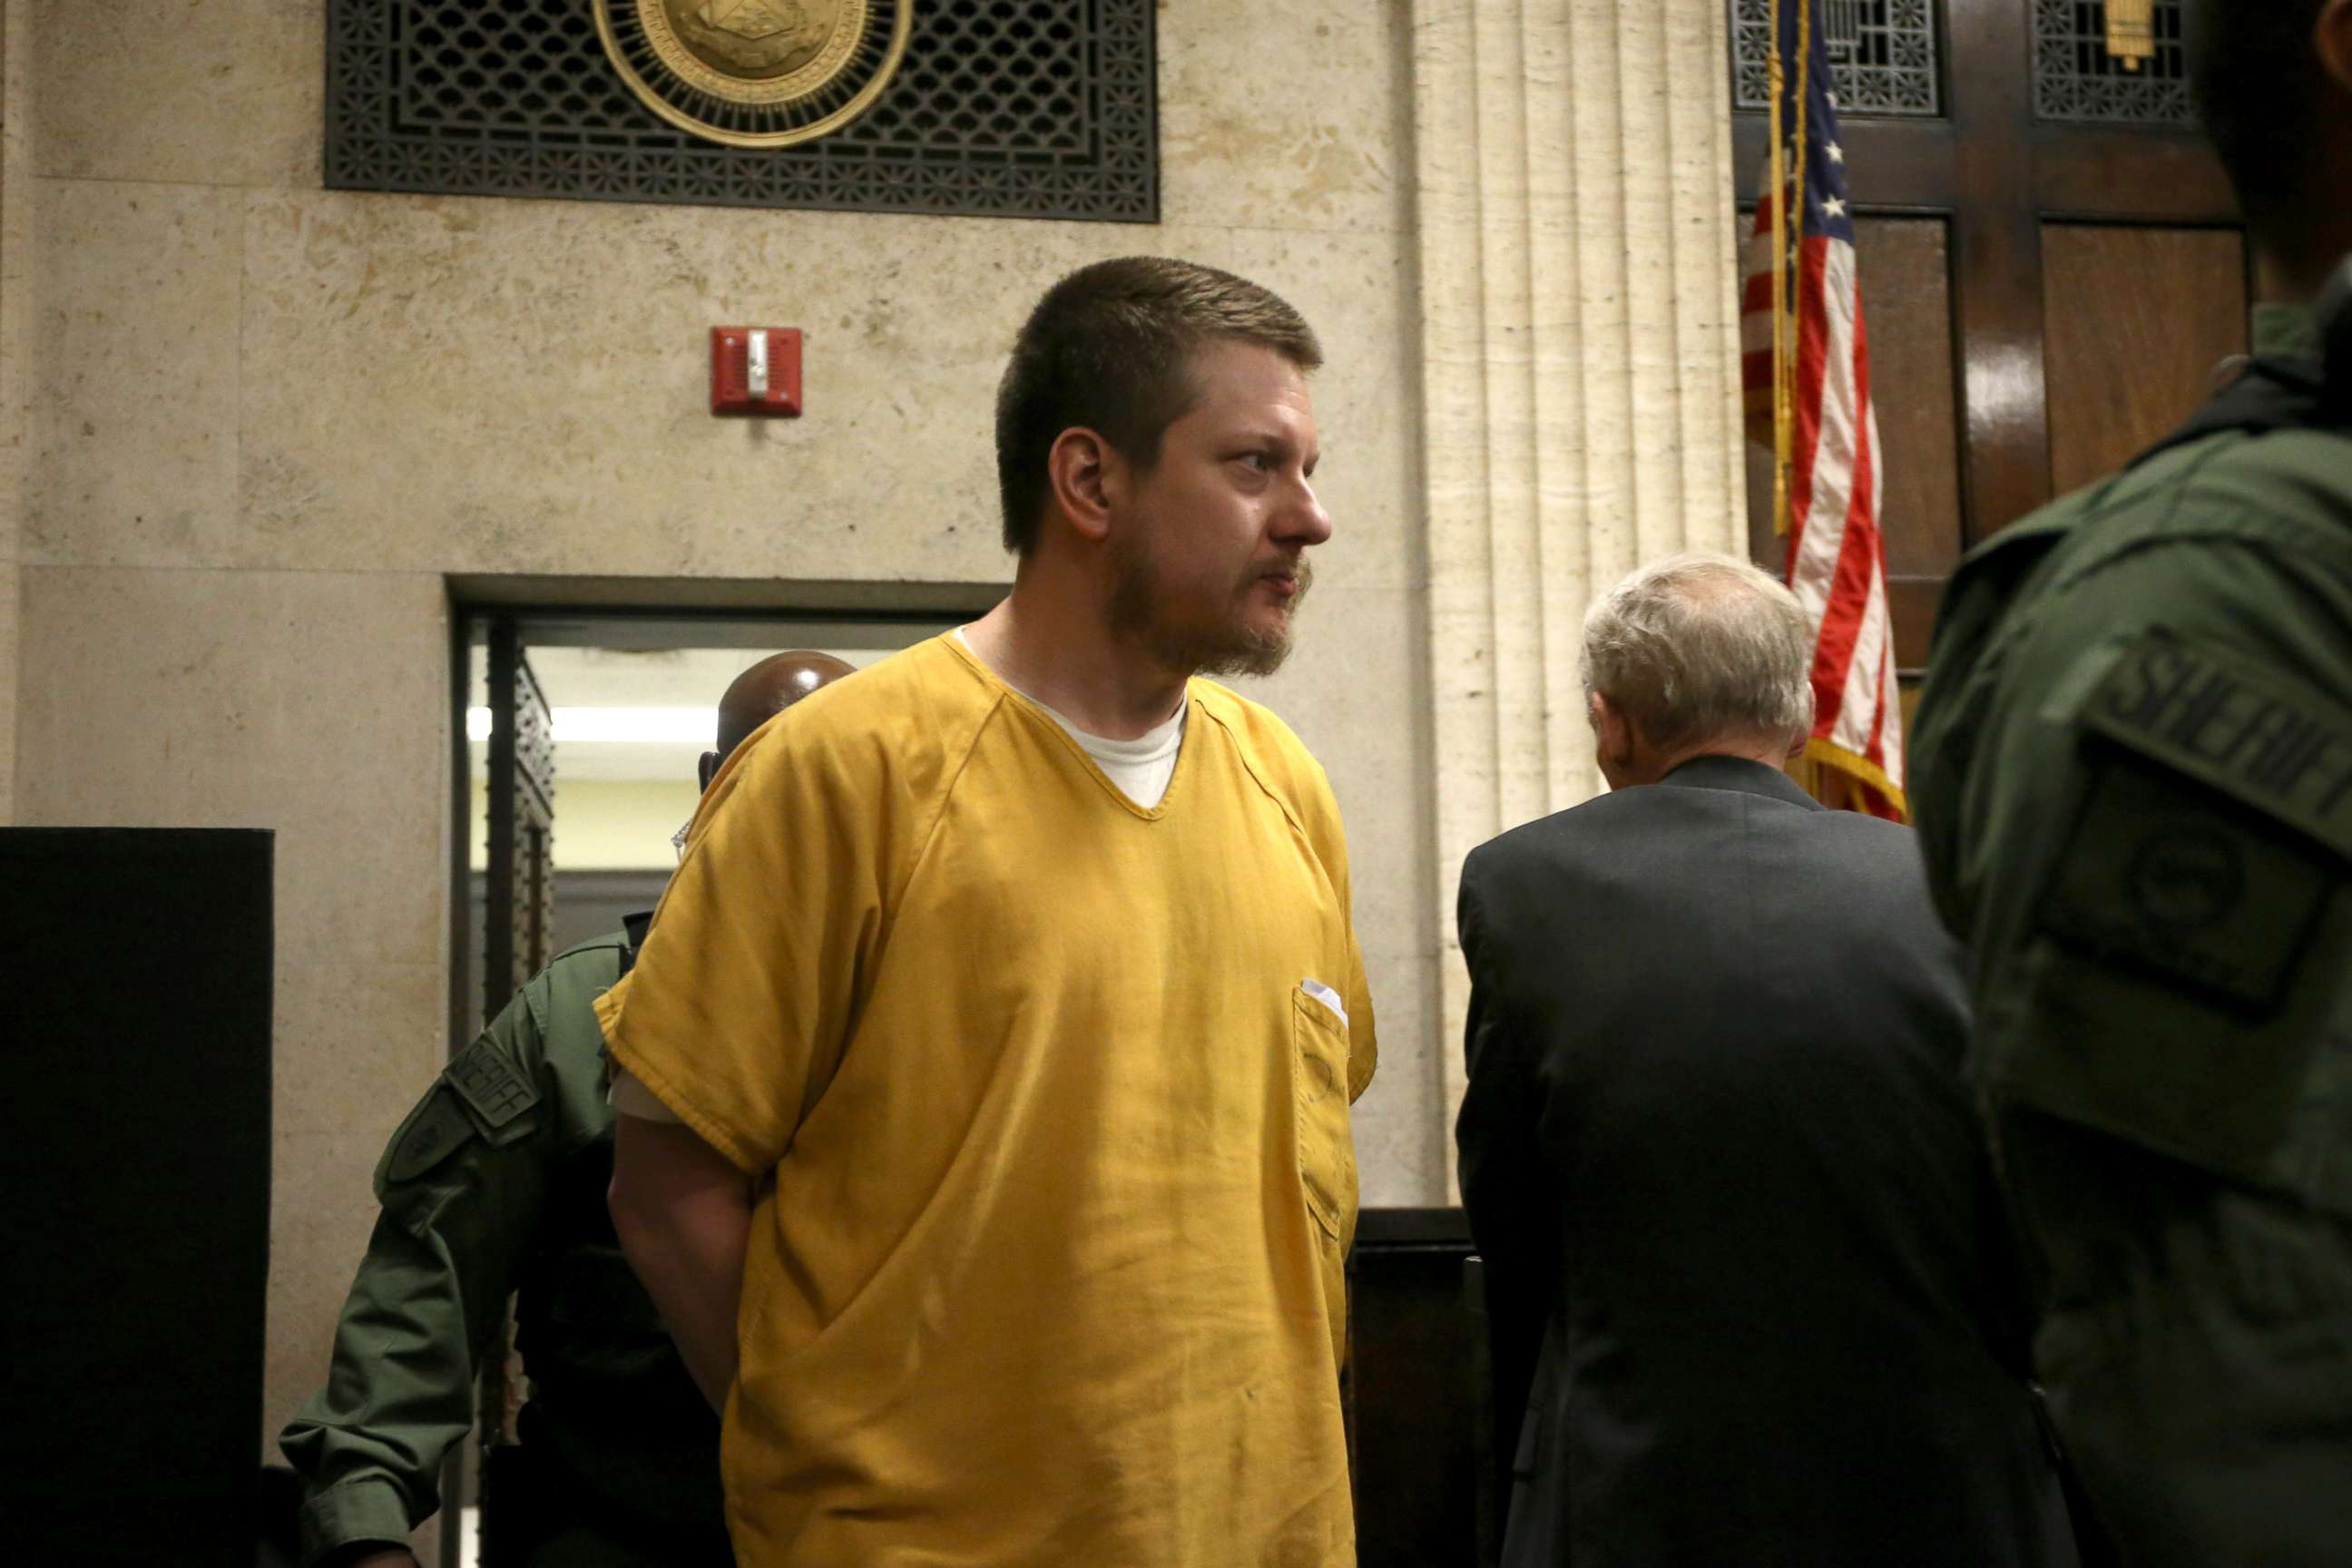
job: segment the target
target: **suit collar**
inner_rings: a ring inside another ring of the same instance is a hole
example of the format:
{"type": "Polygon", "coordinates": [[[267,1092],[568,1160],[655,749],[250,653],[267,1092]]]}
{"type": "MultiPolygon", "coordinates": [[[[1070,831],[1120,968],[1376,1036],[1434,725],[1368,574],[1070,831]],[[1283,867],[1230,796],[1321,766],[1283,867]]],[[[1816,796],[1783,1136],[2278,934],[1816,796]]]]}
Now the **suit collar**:
{"type": "Polygon", "coordinates": [[[1699,755],[1677,766],[1657,783],[1664,786],[1712,789],[1755,795],[1811,810],[1827,810],[1784,772],[1754,760],[1721,755],[1699,755]]]}

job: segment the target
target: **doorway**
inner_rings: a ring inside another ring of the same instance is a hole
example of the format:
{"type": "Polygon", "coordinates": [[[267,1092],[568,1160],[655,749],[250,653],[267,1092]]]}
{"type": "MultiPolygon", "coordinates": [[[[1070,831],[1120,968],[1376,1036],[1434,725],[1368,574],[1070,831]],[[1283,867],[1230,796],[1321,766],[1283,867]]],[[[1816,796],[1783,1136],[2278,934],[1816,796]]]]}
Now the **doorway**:
{"type": "MultiPolygon", "coordinates": [[[[454,811],[449,1049],[461,1050],[530,977],[567,948],[620,929],[625,916],[653,908],[677,859],[672,837],[690,819],[699,796],[696,763],[715,742],[717,701],[736,675],[770,654],[794,648],[825,652],[860,668],[972,618],[1002,595],[1002,586],[974,584],[958,591],[926,584],[919,607],[837,613],[512,606],[459,601],[453,605],[454,811]]],[[[512,1301],[504,1335],[483,1357],[475,1435],[443,1477],[442,1562],[458,1568],[502,1568],[495,1521],[500,1448],[512,1444],[528,1385],[513,1341],[512,1301]]]]}

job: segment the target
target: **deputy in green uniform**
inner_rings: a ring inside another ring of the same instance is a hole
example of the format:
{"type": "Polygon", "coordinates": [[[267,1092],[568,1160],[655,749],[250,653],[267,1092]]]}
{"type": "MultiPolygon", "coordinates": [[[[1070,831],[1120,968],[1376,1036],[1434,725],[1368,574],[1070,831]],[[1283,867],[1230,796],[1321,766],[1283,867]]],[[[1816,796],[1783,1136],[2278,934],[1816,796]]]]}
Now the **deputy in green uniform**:
{"type": "MultiPolygon", "coordinates": [[[[437,1471],[473,1423],[477,1372],[514,1291],[530,1398],[520,1415],[525,1510],[537,1528],[522,1556],[530,1568],[688,1568],[730,1563],[718,1469],[718,1419],[685,1369],[651,1302],[621,1256],[605,1203],[612,1173],[613,1121],[593,999],[626,972],[647,917],[633,917],[627,930],[568,950],[532,980],[441,1076],[394,1135],[374,1173],[382,1213],[341,1316],[329,1382],[280,1436],[280,1447],[310,1489],[300,1521],[305,1567],[415,1568],[404,1542],[437,1508],[437,1471]]],[[[718,749],[700,760],[704,785],[726,754],[778,710],[850,669],[825,654],[788,653],[762,660],[736,679],[719,705],[718,749]]]]}
{"type": "Polygon", "coordinates": [[[2352,1564],[2352,0],[2199,0],[2189,56],[2206,120],[2250,221],[2263,283],[2254,364],[2183,431],[2119,475],[2011,529],[1966,561],[1948,596],[1915,736],[1913,800],[1938,904],[1975,952],[1978,1075],[2014,1216],[2048,1302],[2035,1350],[2059,1431],[2098,1521],[2126,1564],[2352,1564]]]}

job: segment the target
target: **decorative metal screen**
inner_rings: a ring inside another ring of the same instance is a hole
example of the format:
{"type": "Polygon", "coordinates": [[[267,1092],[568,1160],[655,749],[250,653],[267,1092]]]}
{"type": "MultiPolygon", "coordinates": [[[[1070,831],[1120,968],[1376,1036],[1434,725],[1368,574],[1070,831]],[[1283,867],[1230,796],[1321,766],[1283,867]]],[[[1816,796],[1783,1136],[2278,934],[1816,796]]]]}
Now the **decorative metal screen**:
{"type": "MultiPolygon", "coordinates": [[[[2106,9],[2104,0],[2034,0],[2035,113],[2044,120],[2166,126],[2194,125],[2183,39],[2184,6],[2181,0],[2155,0],[2153,13],[2154,58],[2133,70],[2109,53],[2106,9]]],[[[2238,0],[2244,4],[2271,4],[2275,0],[2238,0]]]]}
{"type": "Polygon", "coordinates": [[[604,54],[588,0],[330,0],[325,180],[328,188],[1139,222],[1158,219],[1154,0],[916,0],[912,34],[897,76],[866,114],[823,140],[782,150],[737,149],[708,143],[667,124],[633,98],[604,54]]]}
{"type": "MultiPolygon", "coordinates": [[[[1843,114],[1937,118],[1942,111],[1939,31],[1935,0],[1813,0],[1814,25],[1822,27],[1843,114]]],[[[1773,37],[1771,0],[1732,0],[1732,40],[1735,109],[1769,111],[1771,101],[1768,73],[1773,37]]]]}
{"type": "MultiPolygon", "coordinates": [[[[485,907],[485,1019],[495,1018],[517,992],[552,960],[553,878],[551,849],[555,762],[551,710],[528,661],[519,626],[511,618],[493,620],[488,637],[488,689],[491,722],[488,751],[487,894],[485,907]]],[[[513,1302],[508,1301],[506,1330],[483,1357],[477,1401],[484,1447],[518,1440],[518,1418],[529,1384],[518,1349],[513,1302]]]]}
{"type": "Polygon", "coordinates": [[[551,710],[528,662],[515,621],[501,616],[490,626],[488,654],[490,730],[488,747],[487,879],[484,1018],[494,1018],[514,994],[551,959],[553,872],[551,856],[555,768],[551,710]]]}

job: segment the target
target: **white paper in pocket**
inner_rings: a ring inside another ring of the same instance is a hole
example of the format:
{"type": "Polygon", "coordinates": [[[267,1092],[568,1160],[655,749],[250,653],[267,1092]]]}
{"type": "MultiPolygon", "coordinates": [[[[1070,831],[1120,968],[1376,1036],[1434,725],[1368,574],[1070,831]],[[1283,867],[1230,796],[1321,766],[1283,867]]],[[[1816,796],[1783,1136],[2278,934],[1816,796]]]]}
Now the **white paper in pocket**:
{"type": "Polygon", "coordinates": [[[1343,1028],[1348,1027],[1349,1020],[1343,1000],[1336,991],[1320,981],[1308,977],[1301,980],[1300,988],[1305,994],[1326,1008],[1333,1015],[1343,1028]]]}

